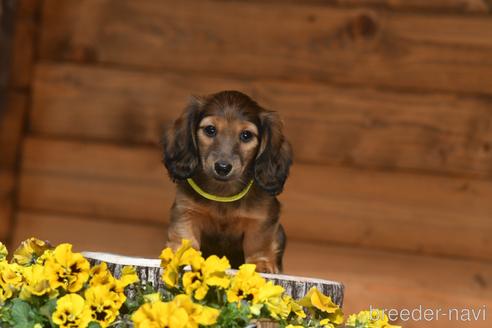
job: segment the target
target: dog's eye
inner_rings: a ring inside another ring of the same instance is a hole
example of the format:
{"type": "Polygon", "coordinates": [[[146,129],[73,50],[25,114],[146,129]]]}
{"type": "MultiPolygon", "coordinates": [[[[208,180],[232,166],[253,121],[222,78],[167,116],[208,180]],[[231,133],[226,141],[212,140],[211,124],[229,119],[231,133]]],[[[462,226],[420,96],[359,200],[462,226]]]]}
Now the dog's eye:
{"type": "Polygon", "coordinates": [[[210,137],[214,137],[217,133],[217,129],[213,126],[211,125],[209,125],[203,128],[203,129],[206,135],[210,137]]]}
{"type": "Polygon", "coordinates": [[[250,131],[245,130],[240,133],[240,140],[244,142],[248,142],[252,139],[253,135],[250,131]]]}

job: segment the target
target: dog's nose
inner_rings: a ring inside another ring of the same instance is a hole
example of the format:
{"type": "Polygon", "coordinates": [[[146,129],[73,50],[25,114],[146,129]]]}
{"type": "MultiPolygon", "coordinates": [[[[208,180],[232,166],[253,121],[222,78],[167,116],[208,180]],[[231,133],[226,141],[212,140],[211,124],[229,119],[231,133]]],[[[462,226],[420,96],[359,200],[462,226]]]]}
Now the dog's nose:
{"type": "Polygon", "coordinates": [[[219,161],[215,163],[214,167],[217,174],[221,176],[227,176],[230,172],[232,168],[232,166],[231,164],[224,161],[219,161]]]}

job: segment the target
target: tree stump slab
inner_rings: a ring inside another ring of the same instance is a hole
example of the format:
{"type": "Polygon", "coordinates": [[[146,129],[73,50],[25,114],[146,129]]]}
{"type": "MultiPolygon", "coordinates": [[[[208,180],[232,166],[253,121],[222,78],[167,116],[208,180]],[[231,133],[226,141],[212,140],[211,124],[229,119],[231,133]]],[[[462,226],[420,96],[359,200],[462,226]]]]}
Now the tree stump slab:
{"type": "MultiPolygon", "coordinates": [[[[93,266],[102,262],[107,262],[108,268],[116,277],[120,276],[122,268],[129,265],[135,267],[138,276],[141,282],[152,284],[156,289],[164,289],[164,285],[160,278],[163,272],[159,259],[149,259],[124,256],[107,253],[91,252],[83,252],[83,254],[93,266]]],[[[333,302],[342,307],[343,303],[344,289],[343,284],[333,281],[295,276],[276,274],[260,274],[266,279],[284,287],[286,293],[296,300],[302,298],[314,286],[324,294],[330,296],[333,302]]],[[[237,270],[229,270],[228,272],[233,276],[237,270]]]]}

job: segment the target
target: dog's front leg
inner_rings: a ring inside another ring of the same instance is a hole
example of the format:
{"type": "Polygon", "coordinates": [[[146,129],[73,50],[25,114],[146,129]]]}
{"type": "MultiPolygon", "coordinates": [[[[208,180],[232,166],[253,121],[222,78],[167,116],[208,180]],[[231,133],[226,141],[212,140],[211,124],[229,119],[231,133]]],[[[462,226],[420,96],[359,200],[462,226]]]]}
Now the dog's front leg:
{"type": "Polygon", "coordinates": [[[168,238],[166,246],[176,250],[181,246],[183,238],[191,241],[192,247],[198,250],[200,249],[200,233],[198,230],[198,225],[194,222],[195,218],[185,212],[179,211],[174,205],[171,211],[171,221],[167,232],[168,238]]]}
{"type": "Polygon", "coordinates": [[[256,265],[256,269],[258,272],[271,273],[279,273],[280,269],[277,264],[277,254],[276,237],[278,226],[277,224],[265,228],[263,222],[254,222],[249,224],[244,236],[243,245],[246,263],[251,263],[256,265]]]}

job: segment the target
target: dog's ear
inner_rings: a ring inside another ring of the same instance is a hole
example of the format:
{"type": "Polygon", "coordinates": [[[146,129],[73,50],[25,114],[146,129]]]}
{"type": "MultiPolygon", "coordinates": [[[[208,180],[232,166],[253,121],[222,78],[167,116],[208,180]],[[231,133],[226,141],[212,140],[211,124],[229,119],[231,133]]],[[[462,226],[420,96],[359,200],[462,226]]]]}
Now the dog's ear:
{"type": "Polygon", "coordinates": [[[292,163],[292,151],[291,146],[284,136],[282,129],[282,123],[277,113],[270,111],[265,111],[260,114],[260,125],[261,137],[259,150],[255,161],[254,174],[256,183],[264,190],[271,195],[277,195],[281,193],[285,182],[288,176],[290,167],[292,163]]]}
{"type": "Polygon", "coordinates": [[[173,126],[167,129],[164,134],[163,141],[163,162],[168,171],[169,175],[173,181],[185,179],[191,177],[195,170],[199,164],[199,157],[196,138],[196,129],[198,124],[199,114],[203,105],[204,99],[192,96],[188,105],[179,118],[175,121],[173,126]]]}

